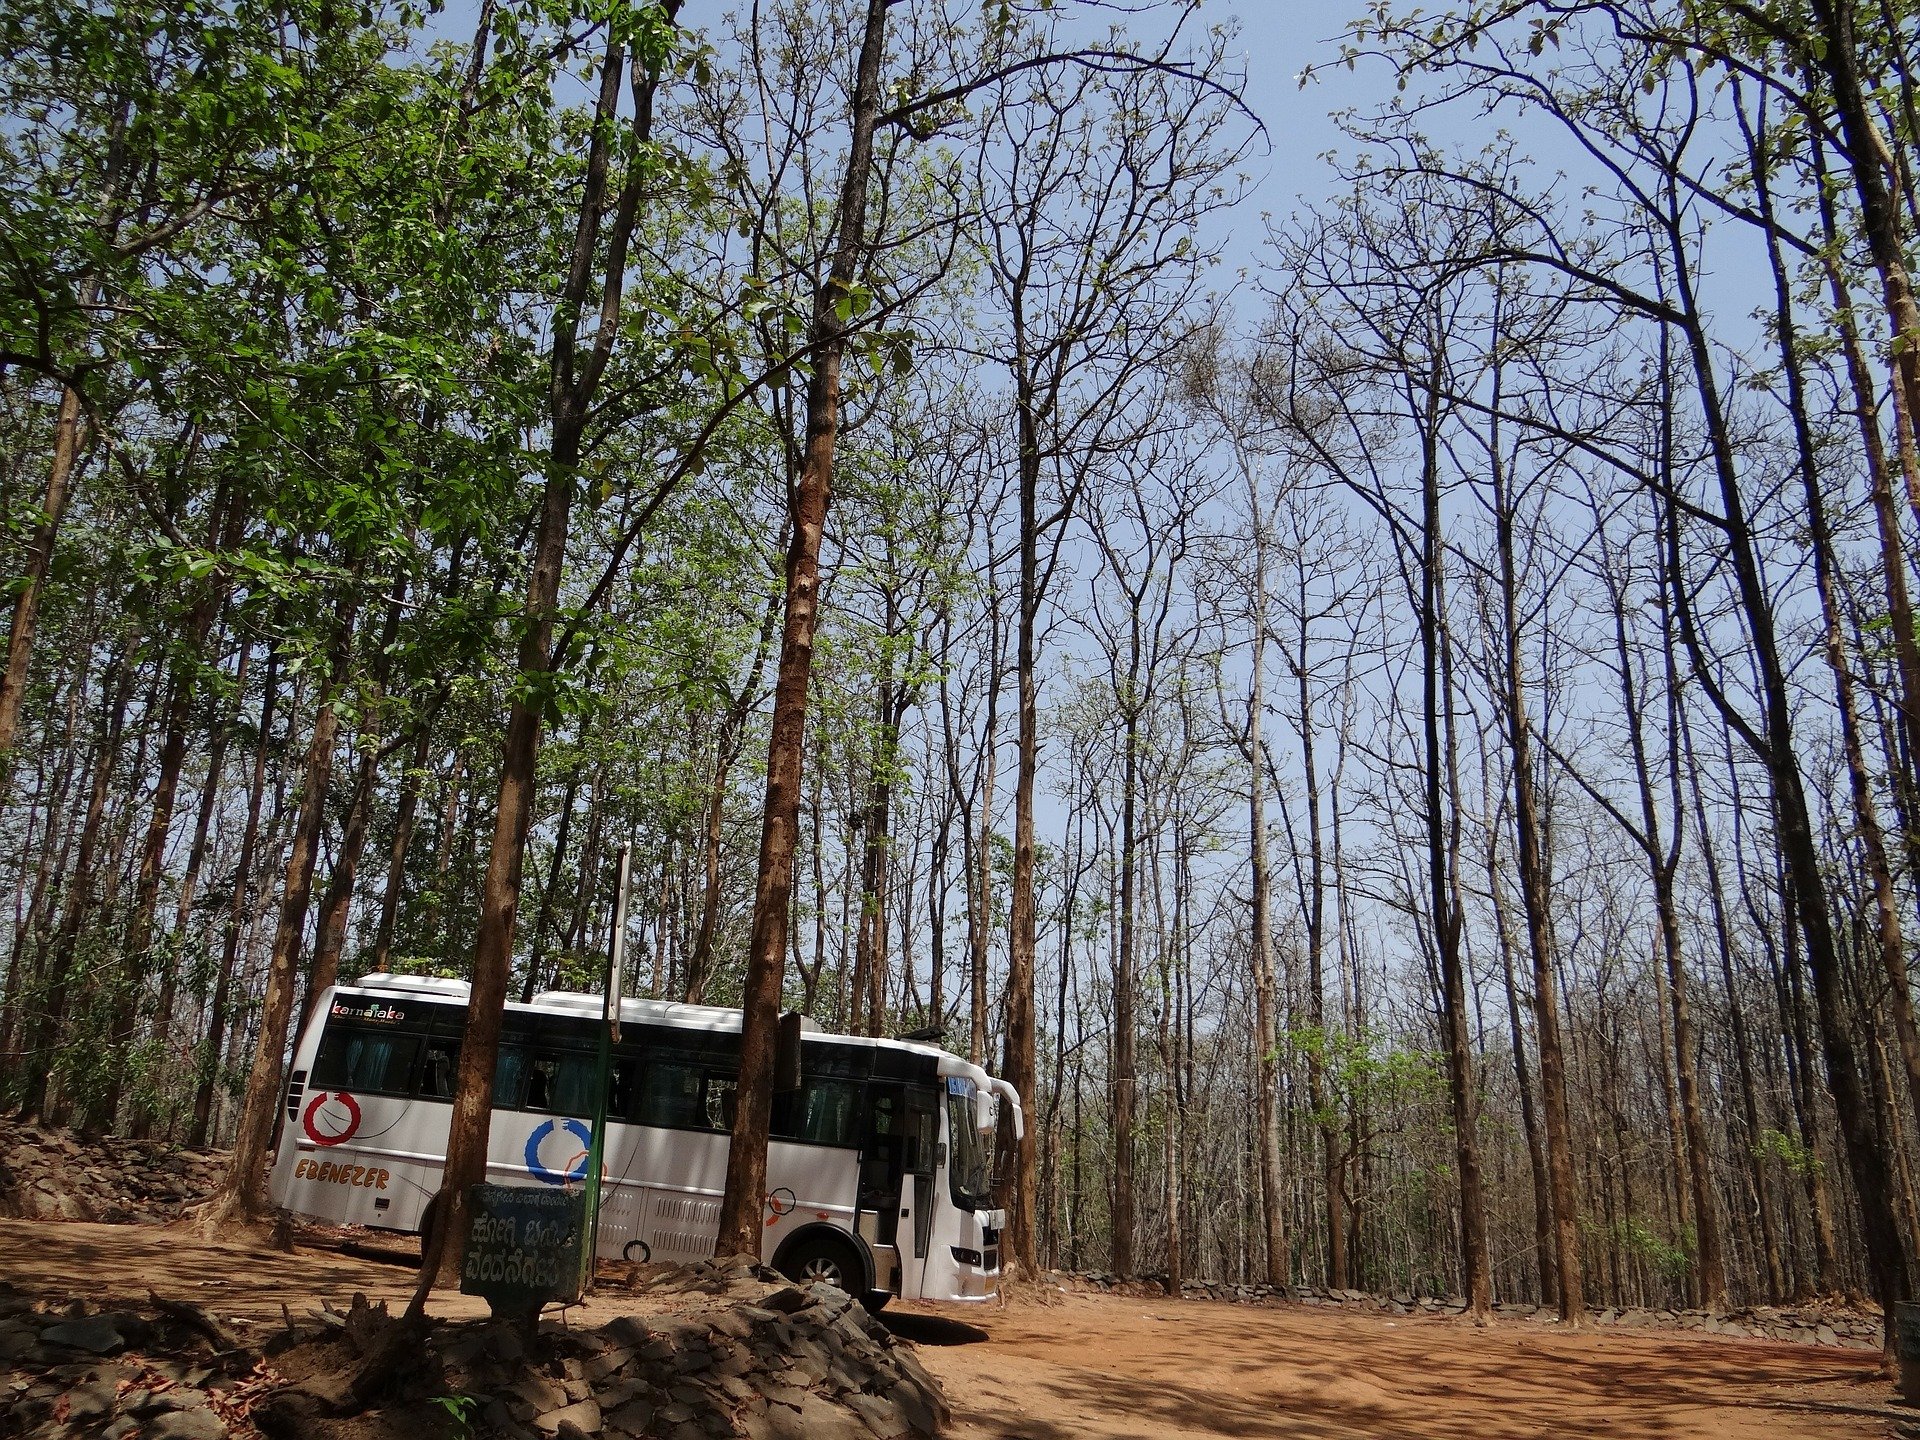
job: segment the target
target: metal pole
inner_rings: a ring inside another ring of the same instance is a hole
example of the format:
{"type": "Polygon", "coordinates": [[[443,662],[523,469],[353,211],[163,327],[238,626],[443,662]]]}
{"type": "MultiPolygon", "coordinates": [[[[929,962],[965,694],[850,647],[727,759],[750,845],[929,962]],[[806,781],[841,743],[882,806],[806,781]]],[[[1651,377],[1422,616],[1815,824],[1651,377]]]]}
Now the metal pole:
{"type": "Polygon", "coordinates": [[[595,1273],[602,1192],[601,1184],[611,1076],[612,1048],[619,1035],[620,1002],[623,991],[623,968],[632,846],[630,842],[622,844],[619,852],[615,907],[603,999],[603,1025],[599,1028],[594,1115],[585,1180],[588,1224],[584,1258],[583,1293],[591,1289],[595,1273]]]}

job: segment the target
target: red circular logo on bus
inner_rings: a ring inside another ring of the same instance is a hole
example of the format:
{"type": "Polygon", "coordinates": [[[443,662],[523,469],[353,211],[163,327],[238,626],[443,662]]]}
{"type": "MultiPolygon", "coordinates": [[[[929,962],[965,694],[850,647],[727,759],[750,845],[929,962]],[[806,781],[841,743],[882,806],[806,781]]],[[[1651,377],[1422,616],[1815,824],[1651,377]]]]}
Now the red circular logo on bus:
{"type": "Polygon", "coordinates": [[[319,1091],[314,1094],[303,1115],[303,1128],[313,1142],[322,1146],[335,1146],[351,1138],[357,1132],[362,1116],[358,1102],[348,1093],[319,1091]]]}

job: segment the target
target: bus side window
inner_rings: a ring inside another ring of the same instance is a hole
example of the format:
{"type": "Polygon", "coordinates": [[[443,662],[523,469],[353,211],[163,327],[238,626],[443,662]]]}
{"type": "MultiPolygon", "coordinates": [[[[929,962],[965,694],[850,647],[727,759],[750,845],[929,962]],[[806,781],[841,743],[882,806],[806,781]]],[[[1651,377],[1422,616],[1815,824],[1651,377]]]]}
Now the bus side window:
{"type": "Polygon", "coordinates": [[[593,1086],[597,1068],[597,1057],[584,1052],[544,1050],[535,1053],[528,1073],[528,1085],[524,1104],[527,1109],[574,1116],[590,1116],[593,1112],[593,1086]]]}
{"type": "Polygon", "coordinates": [[[554,1082],[559,1065],[559,1058],[549,1055],[535,1055],[528,1071],[525,1104],[527,1109],[544,1111],[553,1109],[554,1082]]]}
{"type": "Polygon", "coordinates": [[[452,1098],[457,1071],[460,1042],[457,1037],[436,1036],[427,1042],[417,1093],[429,1098],[452,1098]]]}
{"type": "Polygon", "coordinates": [[[931,1175],[935,1169],[938,1126],[938,1113],[933,1097],[920,1104],[910,1105],[907,1112],[908,1129],[906,1139],[905,1165],[908,1170],[921,1175],[931,1175]]]}
{"type": "Polygon", "coordinates": [[[856,1149],[859,1144],[858,1122],[862,1096],[861,1086],[852,1080],[808,1078],[799,1090],[775,1094],[772,1134],[778,1138],[856,1149]]]}
{"type": "Polygon", "coordinates": [[[796,1111],[783,1134],[809,1142],[855,1149],[859,1145],[858,1122],[862,1089],[857,1083],[845,1080],[811,1079],[791,1098],[796,1111]]]}
{"type": "Polygon", "coordinates": [[[684,1063],[655,1061],[646,1068],[638,1119],[640,1124],[681,1128],[703,1128],[704,1123],[701,1111],[701,1072],[697,1067],[684,1063]]]}
{"type": "Polygon", "coordinates": [[[420,1035],[341,1026],[328,1028],[312,1068],[311,1083],[314,1089],[340,1090],[395,1094],[407,1094],[413,1061],[420,1044],[420,1035]]]}
{"type": "Polygon", "coordinates": [[[626,1119],[634,1115],[640,1086],[641,1062],[634,1057],[616,1057],[613,1062],[609,1078],[608,1115],[616,1119],[626,1119]]]}
{"type": "Polygon", "coordinates": [[[706,1078],[704,1112],[707,1129],[732,1131],[738,1082],[735,1076],[709,1072],[706,1078]]]}
{"type": "Polygon", "coordinates": [[[528,1051],[522,1046],[502,1046],[498,1052],[493,1087],[493,1108],[498,1109],[521,1109],[527,1081],[528,1051]]]}

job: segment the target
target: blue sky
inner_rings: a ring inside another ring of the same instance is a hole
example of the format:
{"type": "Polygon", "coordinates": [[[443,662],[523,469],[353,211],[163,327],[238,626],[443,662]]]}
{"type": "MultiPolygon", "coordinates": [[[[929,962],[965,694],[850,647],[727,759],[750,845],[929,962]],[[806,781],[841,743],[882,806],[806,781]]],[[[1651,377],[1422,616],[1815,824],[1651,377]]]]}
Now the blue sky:
{"type": "Polygon", "coordinates": [[[1233,264],[1255,262],[1264,228],[1254,222],[1263,211],[1281,218],[1300,204],[1311,204],[1329,193],[1332,172],[1321,157],[1329,150],[1343,147],[1344,138],[1329,114],[1340,109],[1371,106],[1390,91],[1391,83],[1379,67],[1359,66],[1354,73],[1334,64],[1303,89],[1297,78],[1306,67],[1334,61],[1340,51],[1336,38],[1363,7],[1363,0],[1211,0],[1206,10],[1238,19],[1248,79],[1247,101],[1267,127],[1270,149],[1254,172],[1255,186],[1234,221],[1233,264]]]}

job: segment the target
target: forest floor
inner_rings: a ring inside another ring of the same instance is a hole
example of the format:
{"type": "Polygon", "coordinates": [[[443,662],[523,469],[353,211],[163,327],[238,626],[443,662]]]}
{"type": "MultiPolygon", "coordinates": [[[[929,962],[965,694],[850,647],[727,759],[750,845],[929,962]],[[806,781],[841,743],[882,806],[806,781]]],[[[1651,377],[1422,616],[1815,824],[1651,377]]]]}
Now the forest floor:
{"type": "MultiPolygon", "coordinates": [[[[1920,1413],[1891,1405],[1873,1354],[1800,1345],[1675,1334],[1567,1334],[1537,1323],[1350,1314],[1322,1308],[1158,1301],[1109,1295],[1074,1294],[970,1309],[903,1303],[886,1312],[894,1333],[919,1344],[922,1361],[942,1380],[956,1413],[955,1440],[1147,1440],[1231,1436],[1262,1440],[1419,1440],[1440,1437],[1504,1440],[1568,1434],[1626,1440],[1757,1440],[1762,1437],[1852,1440],[1920,1434],[1920,1413]]],[[[84,1295],[95,1304],[142,1299],[149,1290],[204,1306],[226,1321],[267,1328],[280,1324],[283,1302],[297,1317],[327,1301],[342,1308],[355,1290],[399,1308],[413,1279],[405,1267],[314,1247],[291,1255],[199,1239],[178,1228],[0,1220],[0,1278],[28,1295],[84,1295]]],[[[569,1324],[597,1324],[636,1308],[633,1298],[615,1290],[569,1312],[569,1324]]],[[[443,1294],[431,1308],[445,1317],[479,1315],[481,1301],[443,1294]]]]}
{"type": "Polygon", "coordinates": [[[952,1307],[900,1305],[885,1312],[895,1333],[922,1343],[923,1362],[943,1381],[956,1415],[958,1440],[1175,1440],[1228,1436],[1259,1440],[1520,1440],[1524,1437],[1601,1436],[1614,1440],[1756,1440],[1765,1436],[1813,1440],[1920,1435],[1920,1412],[1888,1404],[1892,1389],[1877,1377],[1878,1354],[1667,1332],[1653,1335],[1569,1334],[1541,1324],[1498,1320],[1481,1328],[1461,1319],[1342,1313],[1318,1308],[1070,1295],[1051,1303],[1021,1302],[952,1319],[952,1307]]]}

